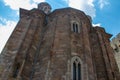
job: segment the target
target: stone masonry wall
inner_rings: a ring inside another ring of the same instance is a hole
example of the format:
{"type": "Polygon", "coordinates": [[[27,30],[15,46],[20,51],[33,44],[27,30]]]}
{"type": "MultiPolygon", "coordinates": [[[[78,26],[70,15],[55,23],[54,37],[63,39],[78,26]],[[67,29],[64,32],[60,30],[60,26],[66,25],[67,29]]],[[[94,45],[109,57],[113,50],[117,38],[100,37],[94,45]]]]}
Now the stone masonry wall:
{"type": "Polygon", "coordinates": [[[71,8],[64,8],[62,9],[58,9],[49,14],[45,14],[44,12],[37,9],[33,9],[29,11],[28,10],[20,9],[20,20],[17,25],[15,29],[7,43],[0,57],[1,58],[0,73],[0,80],[73,80],[73,58],[76,58],[76,62],[78,59],[80,63],[80,76],[81,80],[119,80],[120,76],[118,70],[117,65],[114,58],[112,49],[111,48],[109,43],[109,39],[111,35],[106,33],[104,29],[100,27],[92,27],[92,25],[91,21],[88,17],[88,16],[84,14],[84,12],[71,8]],[[78,25],[78,32],[74,32],[73,29],[73,22],[76,22],[78,25]],[[17,76],[14,76],[14,75],[17,70],[17,76]]]}

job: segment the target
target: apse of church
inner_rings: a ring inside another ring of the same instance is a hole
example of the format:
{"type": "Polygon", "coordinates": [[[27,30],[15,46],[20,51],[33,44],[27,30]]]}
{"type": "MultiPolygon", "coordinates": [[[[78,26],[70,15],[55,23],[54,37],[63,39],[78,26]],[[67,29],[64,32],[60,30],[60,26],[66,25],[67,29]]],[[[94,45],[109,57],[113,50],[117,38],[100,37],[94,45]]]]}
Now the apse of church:
{"type": "Polygon", "coordinates": [[[57,9],[53,11],[51,11],[51,7],[48,3],[44,2],[39,4],[37,9],[35,8],[31,10],[20,9],[20,19],[17,25],[5,46],[0,56],[0,80],[120,80],[120,76],[116,62],[114,57],[112,48],[110,47],[110,43],[109,39],[111,35],[105,32],[104,28],[98,26],[94,27],[92,25],[90,17],[88,16],[83,12],[79,10],[72,8],[67,8],[57,9]]]}

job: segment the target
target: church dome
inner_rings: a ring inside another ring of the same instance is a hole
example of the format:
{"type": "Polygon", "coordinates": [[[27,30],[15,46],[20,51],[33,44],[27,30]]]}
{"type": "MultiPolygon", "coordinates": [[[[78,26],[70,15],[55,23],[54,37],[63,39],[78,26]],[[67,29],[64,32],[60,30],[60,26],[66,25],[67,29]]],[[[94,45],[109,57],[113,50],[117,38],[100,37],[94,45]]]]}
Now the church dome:
{"type": "Polygon", "coordinates": [[[47,2],[43,2],[38,4],[38,9],[43,11],[44,13],[49,14],[51,11],[51,7],[47,2]]]}

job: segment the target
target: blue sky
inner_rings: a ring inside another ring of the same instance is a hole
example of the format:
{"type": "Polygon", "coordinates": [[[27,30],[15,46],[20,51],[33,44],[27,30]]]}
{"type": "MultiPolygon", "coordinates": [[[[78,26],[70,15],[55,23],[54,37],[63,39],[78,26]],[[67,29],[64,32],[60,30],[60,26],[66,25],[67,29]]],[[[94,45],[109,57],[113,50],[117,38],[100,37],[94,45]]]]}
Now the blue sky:
{"type": "Polygon", "coordinates": [[[0,53],[3,48],[10,35],[15,27],[19,19],[19,8],[22,8],[30,10],[30,9],[35,8],[36,8],[38,3],[43,2],[47,2],[52,6],[52,10],[59,9],[57,8],[71,7],[84,11],[86,14],[91,16],[93,21],[93,23],[91,23],[95,26],[96,25],[104,27],[107,33],[113,34],[113,37],[120,33],[120,8],[119,10],[120,6],[119,0],[0,0],[0,53]]]}

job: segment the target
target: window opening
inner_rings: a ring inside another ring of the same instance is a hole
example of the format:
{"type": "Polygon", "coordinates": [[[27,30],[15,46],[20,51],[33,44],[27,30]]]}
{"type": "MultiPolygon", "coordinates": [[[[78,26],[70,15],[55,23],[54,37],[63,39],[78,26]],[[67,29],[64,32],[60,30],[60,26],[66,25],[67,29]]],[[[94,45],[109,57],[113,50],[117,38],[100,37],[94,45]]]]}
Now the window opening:
{"type": "Polygon", "coordinates": [[[76,23],[76,31],[78,34],[78,25],[76,23]]]}
{"type": "Polygon", "coordinates": [[[76,30],[75,27],[75,23],[73,23],[73,32],[77,31],[76,30]]]}
{"type": "Polygon", "coordinates": [[[78,67],[78,80],[81,80],[81,67],[79,62],[78,67]]]}
{"type": "Polygon", "coordinates": [[[79,58],[75,58],[72,62],[73,69],[72,67],[73,71],[72,69],[73,73],[72,76],[73,80],[81,80],[81,68],[80,59],[79,58]]]}
{"type": "Polygon", "coordinates": [[[76,80],[76,65],[74,61],[73,66],[73,80],[76,80]]]}
{"type": "Polygon", "coordinates": [[[74,22],[73,25],[73,32],[79,33],[78,32],[78,24],[74,22]]]}

